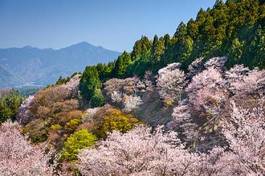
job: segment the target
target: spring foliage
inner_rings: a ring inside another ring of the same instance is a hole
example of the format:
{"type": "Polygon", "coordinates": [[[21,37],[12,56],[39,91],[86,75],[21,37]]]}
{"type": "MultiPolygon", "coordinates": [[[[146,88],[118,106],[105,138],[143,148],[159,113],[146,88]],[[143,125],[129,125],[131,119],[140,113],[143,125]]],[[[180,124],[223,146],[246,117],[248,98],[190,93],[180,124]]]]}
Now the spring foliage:
{"type": "Polygon", "coordinates": [[[13,119],[14,120],[17,113],[18,113],[19,107],[21,105],[22,101],[22,97],[17,91],[13,90],[12,90],[6,94],[2,96],[0,96],[0,123],[1,123],[9,119],[13,119]]]}
{"type": "Polygon", "coordinates": [[[83,74],[80,88],[82,95],[90,100],[96,89],[101,88],[101,82],[105,81],[112,78],[125,78],[135,76],[143,77],[146,71],[156,72],[167,65],[176,62],[181,63],[182,67],[186,71],[188,67],[196,58],[203,57],[207,60],[214,56],[227,56],[228,60],[225,65],[229,68],[236,64],[242,64],[251,68],[257,67],[261,68],[265,68],[265,36],[264,27],[265,5],[263,0],[247,0],[241,1],[229,0],[225,2],[217,0],[213,8],[205,10],[200,9],[195,19],[191,19],[186,23],[180,23],[173,36],[165,35],[160,37],[156,36],[152,39],[148,39],[145,35],[136,41],[131,53],[124,52],[113,62],[106,64],[99,64],[95,66],[91,66],[87,67],[83,74]]]}
{"type": "Polygon", "coordinates": [[[106,140],[100,142],[98,147],[94,149],[86,149],[79,154],[79,158],[80,162],[79,166],[80,172],[84,175],[163,175],[185,175],[190,176],[201,175],[229,175],[233,174],[244,175],[265,175],[264,160],[264,129],[263,125],[264,121],[262,112],[251,113],[243,109],[239,108],[233,102],[231,103],[232,111],[230,115],[232,122],[228,122],[224,127],[222,131],[228,142],[230,150],[225,147],[216,147],[206,153],[191,152],[184,148],[177,136],[176,132],[163,132],[159,127],[155,132],[151,132],[151,129],[144,127],[138,127],[124,134],[117,132],[110,134],[106,140]]]}
{"type": "Polygon", "coordinates": [[[64,146],[62,152],[62,156],[61,156],[63,160],[69,160],[67,161],[75,160],[77,159],[77,155],[80,150],[91,146],[94,144],[97,138],[93,134],[89,133],[85,128],[74,133],[69,137],[67,139],[64,144],[64,146]]]}

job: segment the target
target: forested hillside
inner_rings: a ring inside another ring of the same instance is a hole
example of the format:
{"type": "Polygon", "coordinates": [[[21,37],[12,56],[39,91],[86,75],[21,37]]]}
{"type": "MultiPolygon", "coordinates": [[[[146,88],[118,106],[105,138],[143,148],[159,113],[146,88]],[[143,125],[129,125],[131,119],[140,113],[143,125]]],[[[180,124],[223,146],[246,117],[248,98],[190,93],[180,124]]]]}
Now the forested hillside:
{"type": "Polygon", "coordinates": [[[167,34],[161,37],[155,36],[152,40],[144,36],[136,42],[131,53],[125,52],[118,57],[116,61],[108,64],[99,64],[95,66],[90,66],[86,68],[81,80],[81,89],[82,93],[85,97],[90,99],[94,93],[100,94],[97,89],[101,89],[101,82],[111,78],[124,78],[136,75],[143,76],[145,72],[149,70],[156,74],[158,69],[163,67],[170,63],[176,62],[180,62],[185,71],[189,64],[197,58],[202,57],[206,60],[211,57],[220,56],[227,56],[228,60],[225,66],[230,67],[236,64],[243,64],[251,68],[257,67],[261,68],[265,68],[265,6],[263,0],[245,0],[241,1],[235,0],[227,0],[225,4],[222,0],[217,0],[213,8],[205,10],[201,9],[198,13],[196,19],[191,19],[186,23],[180,23],[173,37],[167,34]]]}
{"type": "Polygon", "coordinates": [[[199,11],[197,17],[179,25],[176,32],[173,36],[167,35],[150,39],[144,36],[136,42],[131,53],[124,52],[113,62],[91,66],[87,66],[83,73],[75,73],[70,77],[64,78],[60,77],[56,83],[40,90],[25,99],[21,105],[22,97],[15,91],[7,90],[0,92],[0,124],[0,171],[4,176],[15,175],[40,175],[111,176],[203,176],[207,175],[216,176],[238,175],[243,176],[265,175],[265,130],[264,126],[265,102],[265,2],[261,0],[229,0],[225,1],[217,0],[213,8],[199,11]]]}

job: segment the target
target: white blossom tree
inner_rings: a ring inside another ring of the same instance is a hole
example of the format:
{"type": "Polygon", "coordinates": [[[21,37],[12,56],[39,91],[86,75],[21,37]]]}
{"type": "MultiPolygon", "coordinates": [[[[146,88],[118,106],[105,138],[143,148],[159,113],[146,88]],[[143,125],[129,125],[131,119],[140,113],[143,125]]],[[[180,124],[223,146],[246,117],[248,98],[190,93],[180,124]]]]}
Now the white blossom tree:
{"type": "Polygon", "coordinates": [[[171,130],[178,130],[181,135],[185,135],[184,141],[191,143],[192,142],[197,138],[199,133],[198,128],[199,128],[198,124],[195,123],[193,119],[190,111],[190,107],[186,99],[185,99],[181,101],[180,101],[177,106],[173,109],[172,118],[174,119],[170,122],[172,125],[171,130]]]}
{"type": "Polygon", "coordinates": [[[250,111],[236,106],[235,102],[231,101],[232,110],[231,117],[230,121],[225,124],[223,129],[223,133],[228,141],[235,158],[235,160],[239,162],[240,167],[242,171],[251,175],[265,175],[265,129],[264,122],[265,122],[263,110],[259,107],[256,108],[250,111]]]}
{"type": "Polygon", "coordinates": [[[97,148],[83,151],[79,156],[80,163],[79,169],[82,175],[100,176],[114,175],[116,176],[139,175],[153,176],[164,175],[192,175],[196,170],[195,164],[197,163],[199,158],[196,154],[192,154],[185,150],[176,137],[175,132],[163,133],[160,127],[153,135],[150,128],[142,127],[138,127],[124,134],[117,132],[110,134],[106,141],[102,141],[97,148]]]}
{"type": "Polygon", "coordinates": [[[209,68],[211,67],[216,69],[223,70],[224,68],[224,66],[227,60],[227,57],[214,57],[210,59],[204,64],[205,68],[209,68]]]}
{"type": "Polygon", "coordinates": [[[52,176],[52,169],[48,167],[48,158],[43,154],[39,148],[31,146],[24,138],[20,133],[18,129],[18,125],[10,122],[4,122],[0,127],[0,171],[1,175],[6,176],[52,176]]]}
{"type": "Polygon", "coordinates": [[[126,112],[130,112],[140,106],[143,102],[140,96],[136,96],[135,94],[135,96],[129,95],[130,96],[125,95],[123,99],[124,105],[123,111],[124,110],[126,112]]]}
{"type": "Polygon", "coordinates": [[[193,77],[191,83],[187,86],[186,91],[188,93],[188,97],[189,101],[195,110],[199,111],[203,109],[203,110],[207,110],[211,112],[208,113],[214,114],[218,113],[220,106],[226,99],[226,95],[225,82],[220,71],[214,67],[210,67],[193,77]]]}
{"type": "Polygon", "coordinates": [[[253,69],[255,70],[249,70],[249,68],[245,67],[242,65],[236,65],[228,71],[226,72],[225,76],[228,82],[228,86],[229,90],[235,94],[240,94],[238,95],[253,93],[258,93],[260,90],[264,92],[265,84],[265,71],[263,70],[253,69]]]}
{"type": "Polygon", "coordinates": [[[187,77],[190,79],[194,76],[202,71],[204,70],[202,69],[205,69],[203,60],[205,59],[202,57],[201,57],[196,59],[188,66],[188,70],[189,72],[187,73],[187,77]]]}
{"type": "Polygon", "coordinates": [[[162,99],[167,102],[174,102],[179,100],[181,96],[184,85],[185,87],[185,82],[186,76],[185,78],[185,73],[179,69],[180,65],[179,63],[173,63],[171,64],[170,64],[166,67],[163,68],[158,71],[157,85],[158,91],[159,89],[159,94],[162,99]]]}
{"type": "MultiPolygon", "coordinates": [[[[152,134],[150,128],[138,127],[127,133],[123,134],[116,132],[112,133],[106,140],[99,143],[97,148],[83,150],[79,155],[79,169],[82,175],[97,176],[110,176],[108,175],[123,176],[158,176],[162,175],[167,176],[179,175],[188,176],[203,176],[207,175],[216,176],[239,175],[245,176],[248,175],[264,175],[264,144],[264,137],[258,144],[256,139],[250,148],[250,143],[247,142],[248,148],[244,150],[245,143],[234,144],[230,143],[230,150],[220,147],[216,147],[206,153],[192,153],[185,149],[176,137],[176,133],[172,132],[164,133],[159,129],[152,134]],[[244,149],[237,148],[242,145],[244,149]]],[[[235,140],[236,136],[232,138],[235,140]]]]}
{"type": "Polygon", "coordinates": [[[25,124],[29,122],[29,121],[33,119],[33,116],[29,109],[29,107],[32,102],[34,98],[34,95],[29,96],[27,99],[24,100],[19,109],[19,111],[17,115],[17,121],[21,124],[25,124]]]}

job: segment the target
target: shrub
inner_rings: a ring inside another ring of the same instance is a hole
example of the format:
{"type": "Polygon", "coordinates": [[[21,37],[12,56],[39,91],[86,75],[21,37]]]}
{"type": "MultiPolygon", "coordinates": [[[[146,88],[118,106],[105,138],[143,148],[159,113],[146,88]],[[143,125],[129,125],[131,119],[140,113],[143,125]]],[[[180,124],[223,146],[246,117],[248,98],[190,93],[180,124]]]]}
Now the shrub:
{"type": "Polygon", "coordinates": [[[54,113],[65,112],[71,111],[77,109],[78,109],[79,105],[78,100],[74,99],[69,99],[71,100],[67,100],[59,102],[54,102],[52,105],[52,113],[56,114],[54,113]]]}
{"type": "Polygon", "coordinates": [[[45,121],[41,119],[36,119],[27,124],[23,129],[23,133],[29,136],[29,137],[33,143],[37,143],[46,141],[48,137],[48,132],[46,126],[47,125],[45,121]]]}
{"type": "Polygon", "coordinates": [[[37,93],[32,101],[30,109],[33,114],[35,114],[38,109],[39,106],[50,107],[56,102],[61,102],[67,99],[70,99],[71,97],[71,90],[68,89],[62,86],[57,86],[59,87],[50,87],[42,90],[37,93]]]}
{"type": "Polygon", "coordinates": [[[58,124],[55,124],[51,126],[50,129],[53,130],[57,131],[62,129],[62,126],[58,124]]]}
{"type": "Polygon", "coordinates": [[[80,125],[81,121],[80,119],[74,119],[70,120],[66,125],[65,128],[68,132],[72,132],[73,131],[80,125]]]}
{"type": "Polygon", "coordinates": [[[69,136],[64,144],[64,146],[62,152],[61,159],[65,160],[72,161],[77,159],[77,155],[80,150],[91,146],[94,145],[97,139],[94,135],[88,132],[88,130],[84,129],[82,129],[69,136]]]}
{"type": "Polygon", "coordinates": [[[61,112],[55,115],[55,118],[53,119],[53,123],[58,123],[63,126],[67,124],[67,123],[73,119],[81,119],[82,115],[82,111],[76,110],[72,110],[74,111],[66,112],[61,112]]]}
{"type": "Polygon", "coordinates": [[[94,131],[97,136],[101,138],[104,138],[108,135],[106,134],[115,130],[119,131],[124,133],[131,129],[138,124],[140,124],[140,121],[136,118],[133,116],[129,114],[126,114],[117,109],[111,108],[109,109],[108,109],[102,114],[102,118],[100,121],[96,122],[94,131]]]}

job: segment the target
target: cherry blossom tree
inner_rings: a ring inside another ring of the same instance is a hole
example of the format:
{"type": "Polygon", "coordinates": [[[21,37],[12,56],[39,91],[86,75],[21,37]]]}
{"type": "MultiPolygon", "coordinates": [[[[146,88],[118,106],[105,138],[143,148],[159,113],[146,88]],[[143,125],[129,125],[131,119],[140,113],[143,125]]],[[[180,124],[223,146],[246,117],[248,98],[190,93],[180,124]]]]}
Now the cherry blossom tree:
{"type": "Polygon", "coordinates": [[[251,111],[249,110],[243,109],[237,106],[234,101],[231,101],[232,110],[230,122],[227,122],[224,126],[223,133],[228,141],[235,158],[235,160],[239,162],[239,167],[242,171],[251,175],[265,175],[265,129],[264,122],[265,122],[263,109],[257,107],[251,111]]]}
{"type": "Polygon", "coordinates": [[[161,128],[157,129],[152,135],[150,128],[142,127],[138,127],[124,134],[117,132],[110,134],[106,141],[102,141],[97,148],[83,151],[79,156],[80,161],[79,168],[81,174],[94,176],[107,175],[125,176],[128,175],[149,175],[192,175],[196,170],[195,164],[198,163],[199,158],[196,154],[192,154],[185,150],[176,137],[175,132],[163,133],[161,128]]]}
{"type": "Polygon", "coordinates": [[[146,80],[142,81],[137,77],[131,77],[133,78],[119,79],[111,79],[107,81],[104,85],[104,92],[107,96],[109,98],[107,98],[110,103],[115,105],[119,107],[126,112],[130,112],[137,108],[138,106],[142,104],[142,100],[141,95],[148,89],[149,91],[152,87],[152,84],[150,80],[144,79],[146,80]]]}
{"type": "MultiPolygon", "coordinates": [[[[117,132],[110,134],[106,140],[98,143],[96,148],[92,149],[87,149],[79,154],[79,158],[80,162],[79,167],[81,174],[86,175],[107,175],[140,175],[152,175],[156,176],[161,175],[169,176],[174,175],[200,176],[209,175],[216,176],[239,175],[265,175],[265,132],[263,107],[264,101],[261,97],[259,106],[250,110],[245,110],[237,106],[234,101],[231,101],[231,112],[229,117],[222,122],[220,131],[224,136],[227,142],[227,146],[217,146],[206,152],[207,153],[192,152],[185,148],[182,143],[177,137],[177,133],[169,131],[167,133],[160,128],[154,131],[144,126],[140,126],[124,134],[117,132]]],[[[172,115],[178,128],[182,128],[189,132],[190,128],[194,128],[191,119],[190,109],[188,101],[184,100],[175,107],[172,115]]]]}
{"type": "Polygon", "coordinates": [[[32,120],[33,118],[33,114],[30,112],[29,107],[34,98],[34,95],[29,96],[27,99],[24,100],[19,109],[19,111],[17,115],[17,121],[21,124],[25,124],[32,120]]]}
{"type": "Polygon", "coordinates": [[[262,91],[264,92],[265,84],[265,71],[263,70],[253,69],[255,70],[249,70],[249,68],[245,67],[242,65],[236,65],[228,71],[226,72],[225,76],[228,82],[228,87],[231,92],[235,94],[240,94],[240,95],[244,94],[255,93],[262,91]]]}
{"type": "Polygon", "coordinates": [[[18,129],[18,125],[10,122],[5,122],[0,127],[0,171],[1,175],[8,176],[23,176],[21,175],[30,176],[34,176],[38,175],[47,176],[52,176],[52,169],[48,167],[48,158],[43,154],[39,148],[31,146],[24,138],[20,133],[18,129]]]}
{"type": "Polygon", "coordinates": [[[140,96],[134,96],[130,95],[130,96],[125,95],[123,99],[124,105],[123,111],[124,110],[126,112],[130,112],[140,106],[143,102],[140,96]]]}
{"type": "Polygon", "coordinates": [[[195,123],[190,111],[190,107],[187,99],[183,99],[185,100],[180,101],[177,106],[173,109],[173,113],[172,114],[173,120],[170,122],[171,126],[172,127],[168,129],[175,130],[177,130],[179,134],[184,135],[182,138],[182,139],[190,144],[191,143],[197,138],[198,138],[198,128],[199,128],[198,124],[195,123]]]}
{"type": "MultiPolygon", "coordinates": [[[[176,133],[172,132],[162,132],[160,127],[153,133],[151,133],[151,129],[144,127],[138,127],[127,133],[123,134],[116,132],[112,133],[106,140],[99,143],[97,148],[83,150],[79,155],[79,169],[82,175],[101,176],[113,175],[118,176],[122,175],[125,176],[140,176],[144,175],[149,176],[156,176],[160,175],[169,176],[177,175],[190,176],[201,176],[210,175],[215,176],[238,175],[264,175],[264,144],[264,138],[256,145],[258,139],[253,143],[252,144],[252,149],[249,142],[247,150],[244,150],[245,143],[234,144],[230,143],[230,150],[220,147],[216,147],[206,153],[193,153],[184,148],[180,142],[176,137],[176,133]],[[238,147],[243,146],[243,149],[238,147]]],[[[237,137],[236,136],[232,136],[234,141],[237,137]]]]}
{"type": "Polygon", "coordinates": [[[210,114],[214,114],[218,113],[220,106],[226,99],[226,95],[225,82],[220,71],[214,67],[210,67],[193,77],[191,83],[187,86],[186,91],[187,92],[189,101],[195,110],[199,111],[204,110],[208,110],[210,114]]]}
{"type": "Polygon", "coordinates": [[[185,73],[179,69],[180,65],[179,63],[174,63],[170,64],[166,67],[163,68],[158,71],[157,85],[157,89],[158,87],[160,97],[165,101],[172,102],[179,100],[181,96],[184,85],[185,87],[185,82],[186,76],[185,78],[185,73]]]}
{"type": "Polygon", "coordinates": [[[214,57],[210,59],[204,64],[205,68],[209,68],[211,67],[216,69],[223,70],[224,68],[224,66],[227,60],[227,57],[214,57]]]}
{"type": "Polygon", "coordinates": [[[188,70],[189,72],[187,73],[187,77],[190,79],[197,74],[201,72],[205,69],[203,60],[205,59],[202,57],[201,57],[196,59],[188,66],[188,70]]]}

